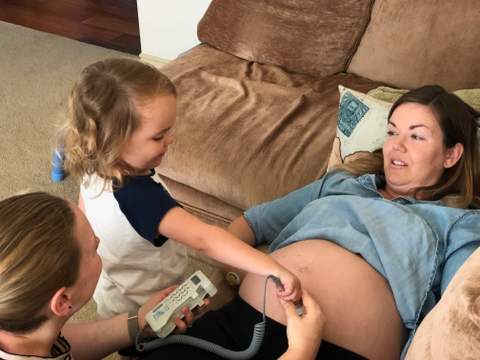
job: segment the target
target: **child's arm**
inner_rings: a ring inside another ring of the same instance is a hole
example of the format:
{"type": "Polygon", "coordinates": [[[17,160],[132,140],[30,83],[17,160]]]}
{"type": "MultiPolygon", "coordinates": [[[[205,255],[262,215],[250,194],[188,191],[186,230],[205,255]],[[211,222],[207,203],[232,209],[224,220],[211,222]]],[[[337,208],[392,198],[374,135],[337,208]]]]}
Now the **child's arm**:
{"type": "Polygon", "coordinates": [[[185,244],[197,250],[218,261],[250,272],[266,276],[273,275],[279,278],[284,288],[277,288],[277,293],[282,299],[296,301],[301,297],[301,292],[300,283],[297,277],[270,257],[240,240],[228,232],[218,227],[206,224],[184,210],[180,207],[176,207],[167,212],[161,221],[158,228],[160,233],[165,236],[185,244]]]}
{"type": "MultiPolygon", "coordinates": [[[[251,246],[255,246],[255,235],[244,216],[242,215],[237,218],[231,222],[227,229],[228,233],[229,232],[251,246]]],[[[238,285],[242,281],[246,274],[246,271],[229,265],[225,265],[224,269],[227,273],[232,272],[236,274],[239,281],[236,285],[238,285]]]]}

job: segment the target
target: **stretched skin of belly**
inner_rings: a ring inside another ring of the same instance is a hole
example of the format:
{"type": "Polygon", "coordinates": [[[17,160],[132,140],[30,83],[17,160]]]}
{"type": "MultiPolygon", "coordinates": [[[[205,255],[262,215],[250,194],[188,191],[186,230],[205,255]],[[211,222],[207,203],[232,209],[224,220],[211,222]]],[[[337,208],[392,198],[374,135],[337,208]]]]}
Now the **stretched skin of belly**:
{"type": "MultiPolygon", "coordinates": [[[[396,307],[391,289],[387,281],[362,258],[329,241],[319,240],[306,240],[281,248],[270,255],[298,276],[302,284],[318,303],[326,317],[326,322],[323,333],[323,339],[359,354],[369,359],[398,359],[406,339],[406,332],[396,307]]],[[[258,310],[262,312],[264,281],[264,277],[248,273],[242,283],[239,294],[245,301],[258,310]]],[[[267,316],[286,325],[284,310],[276,295],[274,283],[270,281],[267,288],[267,299],[266,310],[267,316]]]]}

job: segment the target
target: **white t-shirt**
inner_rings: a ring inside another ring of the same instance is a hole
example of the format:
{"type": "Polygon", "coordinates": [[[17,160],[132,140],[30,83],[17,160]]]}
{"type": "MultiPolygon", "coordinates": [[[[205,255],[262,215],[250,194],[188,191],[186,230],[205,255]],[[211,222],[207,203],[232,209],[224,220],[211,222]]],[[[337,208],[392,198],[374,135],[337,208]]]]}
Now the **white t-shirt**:
{"type": "Polygon", "coordinates": [[[112,190],[112,184],[95,175],[89,176],[82,185],[80,191],[85,207],[86,215],[95,233],[100,238],[99,252],[103,264],[101,276],[94,295],[98,312],[101,316],[106,317],[135,310],[146,301],[155,292],[182,281],[187,263],[185,247],[158,234],[158,225],[165,214],[178,204],[161,185],[152,178],[152,175],[131,177],[125,180],[125,184],[119,189],[112,190]]]}

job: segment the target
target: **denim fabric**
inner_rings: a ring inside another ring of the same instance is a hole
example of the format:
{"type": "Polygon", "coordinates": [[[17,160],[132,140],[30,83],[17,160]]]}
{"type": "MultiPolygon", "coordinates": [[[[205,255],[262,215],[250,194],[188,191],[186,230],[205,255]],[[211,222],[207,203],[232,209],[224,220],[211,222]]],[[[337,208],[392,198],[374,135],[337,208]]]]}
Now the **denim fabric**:
{"type": "Polygon", "coordinates": [[[375,175],[353,176],[345,172],[328,173],[323,178],[289,194],[282,198],[251,208],[244,215],[256,236],[256,245],[267,244],[272,251],[298,241],[309,239],[323,239],[331,241],[354,253],[361,255],[366,261],[389,281],[401,318],[408,329],[414,330],[420,321],[434,306],[457,270],[480,244],[480,210],[458,209],[445,206],[441,201],[421,201],[410,197],[385,200],[377,190],[375,175]]]}

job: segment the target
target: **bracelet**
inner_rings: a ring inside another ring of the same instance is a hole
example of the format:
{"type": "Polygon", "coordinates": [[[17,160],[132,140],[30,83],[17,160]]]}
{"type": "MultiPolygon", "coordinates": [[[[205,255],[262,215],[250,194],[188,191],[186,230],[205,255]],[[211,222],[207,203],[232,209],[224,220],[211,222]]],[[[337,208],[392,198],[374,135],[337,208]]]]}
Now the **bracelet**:
{"type": "Polygon", "coordinates": [[[128,314],[127,320],[128,332],[130,338],[133,344],[135,344],[136,340],[137,334],[139,331],[138,316],[138,312],[130,311],[128,314]]]}

